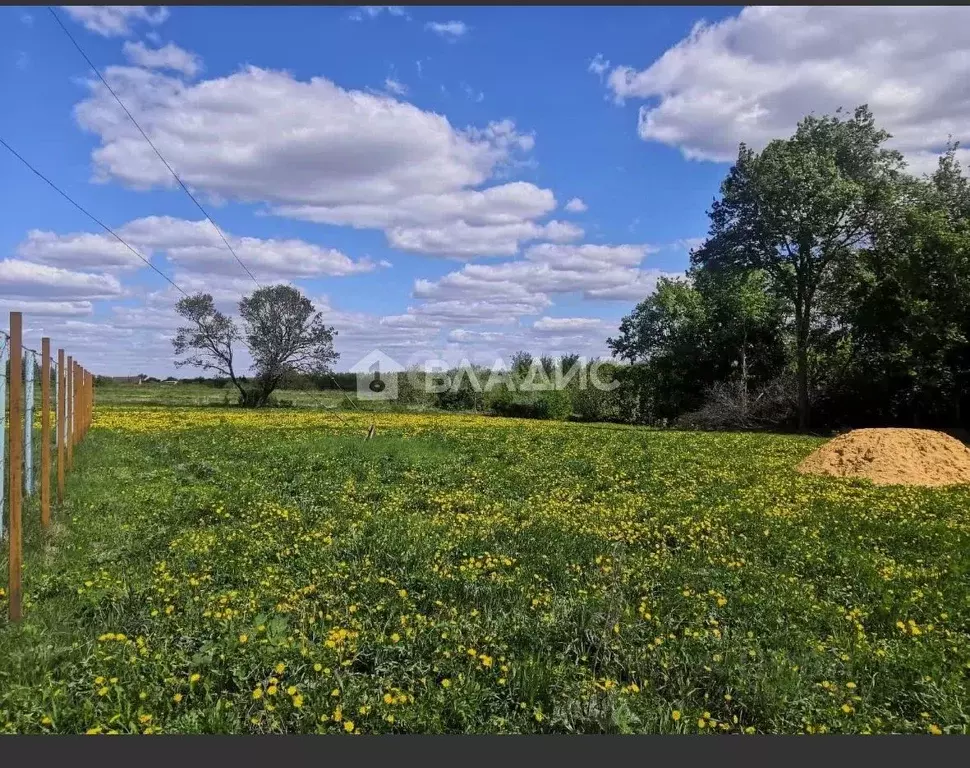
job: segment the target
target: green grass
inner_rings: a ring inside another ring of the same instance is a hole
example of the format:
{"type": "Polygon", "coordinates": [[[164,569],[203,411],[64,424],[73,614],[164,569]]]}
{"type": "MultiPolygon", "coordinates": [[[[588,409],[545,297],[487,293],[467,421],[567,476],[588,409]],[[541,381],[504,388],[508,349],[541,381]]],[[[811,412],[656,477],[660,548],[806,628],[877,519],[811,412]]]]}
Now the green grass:
{"type": "MultiPolygon", "coordinates": [[[[102,405],[153,405],[176,406],[219,406],[236,404],[238,392],[232,385],[221,388],[200,384],[179,382],[175,384],[160,383],[132,384],[103,384],[98,387],[97,394],[98,403],[102,405]]],[[[346,398],[356,399],[355,392],[333,390],[313,391],[280,389],[273,394],[278,401],[286,401],[300,407],[351,407],[346,398]]]]}
{"type": "Polygon", "coordinates": [[[210,408],[110,408],[102,401],[98,422],[77,454],[66,503],[49,534],[40,535],[33,506],[28,506],[25,620],[17,627],[0,623],[0,730],[16,732],[719,732],[967,732],[970,727],[970,489],[876,488],[867,483],[800,476],[792,468],[822,440],[789,436],[710,434],[432,414],[378,414],[376,440],[362,441],[369,417],[292,409],[257,412],[210,408]]]}

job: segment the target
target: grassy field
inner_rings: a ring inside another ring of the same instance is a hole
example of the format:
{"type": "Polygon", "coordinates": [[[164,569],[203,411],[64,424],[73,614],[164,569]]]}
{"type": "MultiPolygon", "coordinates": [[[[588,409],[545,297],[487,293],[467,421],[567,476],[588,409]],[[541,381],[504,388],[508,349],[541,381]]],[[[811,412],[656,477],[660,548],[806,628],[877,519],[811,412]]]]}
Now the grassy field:
{"type": "Polygon", "coordinates": [[[377,439],[363,442],[367,416],[292,409],[257,412],[212,408],[107,407],[102,397],[94,428],[78,452],[65,506],[47,537],[38,533],[35,508],[28,505],[25,620],[17,628],[0,623],[0,732],[679,732],[683,733],[966,732],[970,729],[970,487],[947,490],[879,488],[859,482],[799,476],[792,468],[822,441],[773,435],[720,435],[465,416],[379,414],[377,439]]]}
{"type": "MultiPolygon", "coordinates": [[[[105,384],[98,387],[97,395],[99,404],[110,405],[216,406],[235,405],[238,393],[234,387],[217,388],[200,384],[180,382],[176,384],[159,383],[133,384],[105,384]]],[[[355,392],[332,390],[314,391],[281,389],[274,392],[274,398],[301,407],[333,408],[338,406],[352,408],[346,398],[356,399],[355,392]]],[[[368,407],[373,407],[372,403],[367,403],[368,407]]]]}

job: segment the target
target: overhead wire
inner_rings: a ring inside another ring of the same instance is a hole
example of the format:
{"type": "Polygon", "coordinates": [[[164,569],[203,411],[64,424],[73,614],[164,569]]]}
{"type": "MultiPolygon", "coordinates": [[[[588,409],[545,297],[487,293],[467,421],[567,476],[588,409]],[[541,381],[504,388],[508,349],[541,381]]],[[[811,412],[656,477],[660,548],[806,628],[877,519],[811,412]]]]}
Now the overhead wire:
{"type": "Polygon", "coordinates": [[[114,98],[142,136],[185,193],[202,213],[216,231],[232,255],[257,286],[262,287],[254,275],[238,256],[222,231],[195,196],[191,192],[173,168],[164,157],[111,86],[81,47],[75,38],[63,23],[52,6],[47,7],[57,23],[108,91],[114,98]]]}
{"type": "Polygon", "coordinates": [[[181,293],[187,296],[186,292],[176,283],[160,270],[119,235],[111,228],[84,208],[15,150],[0,136],[0,145],[3,146],[29,169],[86,216],[101,227],[121,243],[130,251],[181,293]]]}
{"type": "MultiPolygon", "coordinates": [[[[48,6],[49,11],[61,29],[107,90],[112,96],[147,143],[181,188],[214,228],[231,254],[256,285],[262,287],[256,277],[237,254],[221,229],[198,200],[192,193],[141,126],[121,99],[64,24],[52,6],[48,6]]],[[[343,389],[331,373],[329,378],[355,410],[362,412],[361,408],[343,389]]],[[[371,429],[367,436],[374,434],[374,421],[372,417],[371,429]]],[[[97,222],[107,229],[104,224],[97,222]]]]}

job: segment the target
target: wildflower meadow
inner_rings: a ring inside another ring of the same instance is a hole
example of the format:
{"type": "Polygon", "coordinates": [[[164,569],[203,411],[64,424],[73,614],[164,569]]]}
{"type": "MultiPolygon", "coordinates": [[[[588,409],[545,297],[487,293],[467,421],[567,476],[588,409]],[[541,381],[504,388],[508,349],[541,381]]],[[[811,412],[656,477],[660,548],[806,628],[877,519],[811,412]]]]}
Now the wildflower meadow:
{"type": "Polygon", "coordinates": [[[374,440],[362,440],[371,416],[292,409],[262,410],[103,406],[76,457],[65,505],[43,535],[31,504],[25,505],[24,618],[17,626],[0,619],[0,732],[41,733],[486,733],[967,733],[970,662],[970,487],[945,489],[877,487],[866,482],[799,475],[793,469],[822,440],[769,434],[714,434],[460,415],[380,413],[374,440]]]}

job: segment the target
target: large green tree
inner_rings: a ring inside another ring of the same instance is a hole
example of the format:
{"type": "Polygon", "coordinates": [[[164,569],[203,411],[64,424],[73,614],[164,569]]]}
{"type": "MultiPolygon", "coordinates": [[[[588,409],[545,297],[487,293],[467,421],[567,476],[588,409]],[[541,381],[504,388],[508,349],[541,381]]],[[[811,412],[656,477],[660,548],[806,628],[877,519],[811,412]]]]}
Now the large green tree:
{"type": "Polygon", "coordinates": [[[241,404],[254,407],[264,406],[286,376],[299,373],[313,375],[326,372],[338,356],[332,344],[337,331],[325,324],[322,315],[298,289],[283,284],[259,288],[239,302],[239,309],[244,328],[241,332],[233,319],[216,308],[211,294],[201,294],[183,297],[176,305],[176,311],[188,324],[178,328],[173,343],[177,367],[187,365],[217,372],[230,379],[239,392],[241,404]],[[251,382],[244,382],[238,372],[237,344],[244,343],[252,360],[251,369],[254,375],[251,382]]]}
{"type": "Polygon", "coordinates": [[[717,381],[736,380],[744,399],[751,384],[762,383],[776,376],[784,365],[784,349],[782,327],[783,303],[768,291],[765,275],[758,270],[695,268],[683,279],[661,278],[654,293],[637,305],[631,314],[623,318],[618,336],[607,341],[614,355],[645,368],[641,375],[628,377],[626,381],[652,390],[640,396],[654,417],[672,419],[699,406],[707,389],[717,381]]]}
{"type": "Polygon", "coordinates": [[[874,420],[918,424],[927,419],[939,423],[960,423],[964,418],[964,405],[970,385],[970,229],[970,184],[956,161],[956,144],[941,157],[937,171],[929,179],[907,179],[893,215],[883,218],[874,229],[870,245],[842,278],[846,296],[842,317],[844,326],[852,331],[856,391],[865,389],[867,396],[856,406],[874,420]]]}
{"type": "Polygon", "coordinates": [[[721,185],[721,198],[711,206],[709,238],[692,256],[692,264],[701,267],[762,270],[771,279],[773,292],[789,302],[793,316],[798,397],[799,427],[806,428],[810,420],[809,379],[812,327],[819,291],[839,263],[850,259],[866,245],[876,217],[893,204],[903,163],[899,153],[884,146],[891,135],[877,128],[868,107],[860,106],[849,119],[839,112],[832,116],[803,118],[791,138],[772,141],[759,154],[742,144],[736,162],[721,185]]]}

